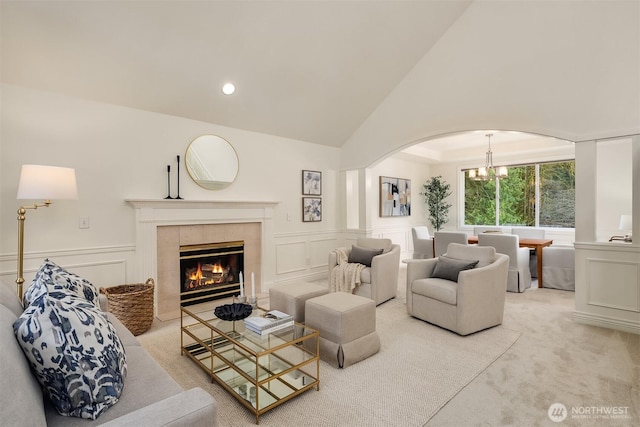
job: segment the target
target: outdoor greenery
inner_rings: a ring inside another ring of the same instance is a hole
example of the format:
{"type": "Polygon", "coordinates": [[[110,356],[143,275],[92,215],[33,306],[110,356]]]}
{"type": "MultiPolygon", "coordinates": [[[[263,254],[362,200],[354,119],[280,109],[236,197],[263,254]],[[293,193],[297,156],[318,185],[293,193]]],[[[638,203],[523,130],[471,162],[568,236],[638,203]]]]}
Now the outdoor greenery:
{"type": "Polygon", "coordinates": [[[508,225],[573,228],[575,224],[575,161],[560,162],[508,167],[508,178],[500,180],[478,181],[471,179],[465,173],[465,225],[508,225]],[[539,176],[540,210],[538,223],[536,225],[536,172],[539,176]]]}
{"type": "Polygon", "coordinates": [[[540,165],[540,226],[547,227],[564,227],[571,228],[575,227],[575,161],[566,162],[552,163],[540,165]]]}
{"type": "Polygon", "coordinates": [[[424,191],[419,193],[425,197],[425,202],[428,207],[428,214],[430,222],[436,231],[441,230],[444,225],[448,222],[448,212],[452,205],[446,202],[445,199],[451,195],[450,185],[443,180],[441,176],[436,176],[428,180],[423,186],[424,191]]]}

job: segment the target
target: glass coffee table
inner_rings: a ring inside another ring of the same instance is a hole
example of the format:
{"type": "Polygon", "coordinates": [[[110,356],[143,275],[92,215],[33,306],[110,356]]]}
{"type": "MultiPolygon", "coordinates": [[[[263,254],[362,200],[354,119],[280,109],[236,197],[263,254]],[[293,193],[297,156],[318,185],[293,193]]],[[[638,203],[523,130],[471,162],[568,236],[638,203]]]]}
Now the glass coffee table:
{"type": "MultiPolygon", "coordinates": [[[[258,425],[260,415],[314,387],[319,391],[320,381],[319,332],[297,323],[290,327],[262,336],[246,329],[243,320],[227,321],[217,318],[211,309],[204,315],[186,307],[181,307],[181,353],[188,356],[210,376],[212,380],[219,384],[255,415],[258,425]]],[[[252,311],[251,316],[262,315],[267,311],[258,307],[252,311]]]]}

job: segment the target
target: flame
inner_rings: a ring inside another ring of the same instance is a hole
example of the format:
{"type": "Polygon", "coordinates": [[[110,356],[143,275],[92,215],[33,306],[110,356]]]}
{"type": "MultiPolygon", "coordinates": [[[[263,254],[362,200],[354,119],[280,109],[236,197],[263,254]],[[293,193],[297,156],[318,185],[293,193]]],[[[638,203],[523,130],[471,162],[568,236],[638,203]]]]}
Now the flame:
{"type": "Polygon", "coordinates": [[[210,271],[214,276],[212,279],[209,274],[205,275],[203,272],[202,264],[198,262],[196,271],[188,277],[189,283],[187,288],[191,289],[222,282],[224,271],[223,265],[219,262],[213,265],[209,264],[205,264],[205,270],[210,271]]]}
{"type": "Polygon", "coordinates": [[[188,287],[189,289],[193,289],[201,285],[203,277],[203,276],[200,263],[198,263],[196,272],[190,275],[189,278],[189,282],[190,280],[188,287]]]}
{"type": "Polygon", "coordinates": [[[203,277],[203,276],[200,263],[198,263],[197,269],[195,273],[190,276],[189,279],[192,281],[200,282],[203,277]]]}

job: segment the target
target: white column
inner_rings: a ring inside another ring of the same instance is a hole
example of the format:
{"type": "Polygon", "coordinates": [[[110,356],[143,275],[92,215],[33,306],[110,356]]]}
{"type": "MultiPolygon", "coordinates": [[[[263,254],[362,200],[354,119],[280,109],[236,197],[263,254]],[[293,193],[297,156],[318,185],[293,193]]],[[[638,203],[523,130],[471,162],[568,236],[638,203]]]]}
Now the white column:
{"type": "Polygon", "coordinates": [[[597,185],[596,166],[597,162],[595,141],[588,141],[575,144],[575,165],[576,169],[575,176],[575,242],[594,242],[596,239],[596,191],[597,185]]]}

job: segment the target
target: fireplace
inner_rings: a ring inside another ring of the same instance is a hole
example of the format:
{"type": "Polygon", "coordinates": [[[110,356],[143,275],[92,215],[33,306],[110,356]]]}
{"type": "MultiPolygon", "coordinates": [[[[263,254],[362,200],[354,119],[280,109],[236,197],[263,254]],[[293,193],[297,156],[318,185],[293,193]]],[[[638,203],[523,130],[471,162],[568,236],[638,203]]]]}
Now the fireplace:
{"type": "Polygon", "coordinates": [[[180,305],[186,306],[229,297],[239,294],[240,290],[239,276],[244,267],[244,241],[239,241],[180,246],[180,305]]]}

